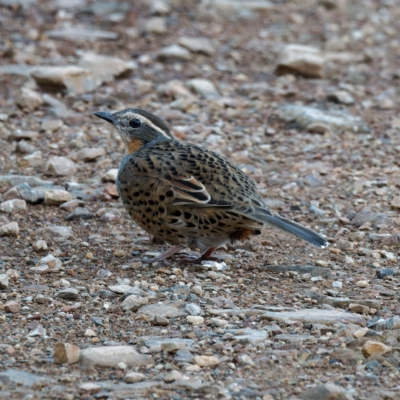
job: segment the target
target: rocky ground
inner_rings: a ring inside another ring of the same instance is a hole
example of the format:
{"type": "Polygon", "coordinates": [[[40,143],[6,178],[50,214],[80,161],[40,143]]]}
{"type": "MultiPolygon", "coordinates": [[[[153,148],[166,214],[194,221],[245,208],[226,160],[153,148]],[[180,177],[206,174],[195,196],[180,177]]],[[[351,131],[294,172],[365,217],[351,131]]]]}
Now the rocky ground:
{"type": "Polygon", "coordinates": [[[11,399],[217,399],[400,399],[400,307],[399,302],[400,114],[400,4],[399,0],[365,0],[250,1],[228,0],[189,1],[175,0],[112,1],[68,0],[0,0],[0,291],[0,397],[11,399]],[[116,172],[124,149],[115,130],[90,114],[99,110],[120,110],[131,106],[146,108],[167,120],[176,138],[198,143],[229,157],[254,179],[271,209],[327,235],[331,247],[322,251],[272,228],[250,243],[241,243],[218,250],[221,261],[185,268],[175,256],[167,266],[130,262],[133,256],[154,256],[169,247],[155,242],[129,219],[115,189],[116,172]]]}

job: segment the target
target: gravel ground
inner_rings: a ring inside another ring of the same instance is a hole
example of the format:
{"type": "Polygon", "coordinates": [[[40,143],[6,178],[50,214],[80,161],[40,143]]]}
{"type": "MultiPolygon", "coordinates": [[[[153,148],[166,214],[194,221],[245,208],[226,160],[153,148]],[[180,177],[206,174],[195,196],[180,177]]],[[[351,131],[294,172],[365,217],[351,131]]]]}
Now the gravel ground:
{"type": "Polygon", "coordinates": [[[306,399],[400,399],[400,307],[399,303],[400,149],[400,4],[399,0],[209,1],[155,0],[130,1],[0,0],[0,292],[0,398],[15,399],[306,399]],[[168,265],[146,265],[130,261],[133,256],[155,256],[169,247],[155,241],[131,221],[116,193],[115,177],[124,150],[116,131],[90,114],[95,111],[120,109],[139,106],[162,117],[171,125],[174,136],[213,149],[236,163],[259,184],[260,192],[274,211],[327,235],[331,246],[323,251],[271,228],[251,242],[224,247],[215,252],[222,260],[184,268],[174,256],[168,265]]]}

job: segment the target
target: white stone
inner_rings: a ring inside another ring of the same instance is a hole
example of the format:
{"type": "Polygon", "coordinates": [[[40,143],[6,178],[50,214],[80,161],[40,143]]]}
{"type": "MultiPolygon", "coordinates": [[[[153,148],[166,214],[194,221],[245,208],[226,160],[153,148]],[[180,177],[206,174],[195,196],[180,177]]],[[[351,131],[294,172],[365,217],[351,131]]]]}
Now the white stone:
{"type": "Polygon", "coordinates": [[[32,246],[32,247],[35,252],[46,251],[48,249],[47,244],[45,240],[37,240],[32,246]]]}
{"type": "Polygon", "coordinates": [[[167,30],[165,19],[161,17],[154,17],[147,20],[146,21],[143,28],[144,32],[154,34],[164,34],[167,30]]]}
{"type": "Polygon", "coordinates": [[[97,335],[92,329],[88,328],[87,328],[84,334],[84,336],[89,337],[96,337],[97,335]]]}
{"type": "Polygon", "coordinates": [[[108,286],[109,290],[115,293],[122,294],[126,293],[132,289],[132,286],[127,285],[123,284],[118,284],[120,285],[114,285],[108,286]]]}
{"type": "Polygon", "coordinates": [[[185,48],[179,45],[175,44],[174,44],[161,49],[157,54],[157,58],[161,61],[187,61],[191,59],[192,58],[190,52],[185,48]]]}
{"type": "Polygon", "coordinates": [[[23,160],[25,160],[30,167],[41,166],[43,163],[42,156],[42,152],[40,151],[35,151],[35,152],[24,157],[23,156],[23,160]]]}
{"type": "Polygon", "coordinates": [[[194,325],[202,325],[204,322],[204,318],[200,316],[187,316],[186,319],[187,322],[194,325]]]}
{"type": "Polygon", "coordinates": [[[0,204],[0,211],[8,213],[12,213],[26,210],[26,204],[25,200],[19,199],[11,199],[13,200],[4,201],[4,202],[0,204]]]}
{"type": "Polygon", "coordinates": [[[165,375],[164,380],[164,381],[168,383],[178,380],[183,379],[183,374],[180,372],[176,370],[172,370],[172,371],[165,375]]]}
{"type": "Polygon", "coordinates": [[[113,169],[108,170],[101,178],[103,182],[116,182],[117,177],[118,173],[118,169],[117,168],[113,168],[113,169]]]}
{"type": "Polygon", "coordinates": [[[76,167],[75,163],[71,160],[65,157],[61,157],[53,156],[47,162],[45,167],[45,171],[47,175],[58,176],[64,176],[73,175],[76,171],[76,167]]]}
{"type": "Polygon", "coordinates": [[[307,77],[316,78],[322,78],[324,74],[323,68],[324,66],[325,60],[318,48],[303,45],[289,44],[282,49],[278,55],[276,71],[279,73],[282,72],[297,72],[307,77]]]}
{"type": "Polygon", "coordinates": [[[205,355],[203,356],[199,355],[194,357],[194,360],[196,364],[202,367],[214,367],[220,364],[221,361],[215,356],[209,356],[205,355]]]}
{"type": "Polygon", "coordinates": [[[220,96],[215,86],[210,80],[199,78],[196,79],[192,79],[186,82],[186,84],[193,92],[206,98],[211,98],[220,96]]]}
{"type": "Polygon", "coordinates": [[[68,192],[64,190],[50,189],[45,191],[44,198],[45,198],[44,203],[47,205],[59,205],[61,204],[72,200],[72,195],[68,192]]]}
{"type": "Polygon", "coordinates": [[[192,52],[201,53],[203,53],[207,55],[212,55],[216,52],[215,51],[214,47],[209,39],[201,37],[181,37],[179,40],[179,45],[180,45],[186,48],[192,52]]]}
{"type": "Polygon", "coordinates": [[[377,341],[370,340],[365,343],[364,344],[362,348],[362,352],[367,356],[379,354],[385,354],[391,351],[392,351],[392,347],[386,345],[382,343],[377,341]]]}
{"type": "Polygon", "coordinates": [[[171,10],[171,9],[170,5],[166,2],[162,0],[157,0],[152,2],[150,10],[150,14],[155,15],[164,15],[168,14],[171,10]]]}
{"type": "Polygon", "coordinates": [[[12,236],[17,237],[19,233],[19,228],[18,223],[14,221],[4,225],[0,226],[0,236],[12,236]]]}
{"type": "Polygon", "coordinates": [[[83,365],[96,365],[104,367],[114,367],[120,362],[124,362],[127,366],[148,365],[154,363],[150,356],[138,353],[136,349],[132,346],[106,346],[104,347],[95,347],[82,350],[80,360],[83,365]]]}
{"type": "Polygon", "coordinates": [[[136,295],[130,295],[122,302],[121,306],[122,306],[124,311],[136,311],[141,307],[144,305],[148,304],[148,298],[146,297],[140,297],[136,295]]]}
{"type": "Polygon", "coordinates": [[[102,84],[102,80],[95,79],[89,75],[89,71],[83,68],[76,66],[70,66],[42,66],[34,69],[31,73],[31,75],[39,85],[46,86],[51,86],[63,88],[67,88],[70,94],[82,94],[94,90],[102,84]]]}
{"type": "Polygon", "coordinates": [[[137,68],[137,64],[132,61],[127,61],[120,58],[96,54],[92,52],[85,52],[80,54],[81,56],[79,61],[79,65],[89,71],[90,75],[99,80],[103,82],[111,81],[120,76],[129,74],[135,69],[137,68]]]}
{"type": "Polygon", "coordinates": [[[0,277],[0,290],[3,290],[8,289],[9,283],[9,278],[8,274],[1,274],[0,277]]]}
{"type": "Polygon", "coordinates": [[[39,93],[26,87],[23,87],[17,92],[15,100],[16,104],[21,107],[24,111],[28,112],[32,112],[39,108],[43,103],[43,99],[39,93]]]}
{"type": "Polygon", "coordinates": [[[81,150],[77,153],[77,159],[81,161],[92,161],[106,154],[105,149],[101,147],[102,148],[85,148],[81,150]]]}
{"type": "Polygon", "coordinates": [[[125,375],[124,380],[127,383],[134,383],[139,382],[145,380],[146,376],[142,373],[136,372],[130,372],[125,375]]]}

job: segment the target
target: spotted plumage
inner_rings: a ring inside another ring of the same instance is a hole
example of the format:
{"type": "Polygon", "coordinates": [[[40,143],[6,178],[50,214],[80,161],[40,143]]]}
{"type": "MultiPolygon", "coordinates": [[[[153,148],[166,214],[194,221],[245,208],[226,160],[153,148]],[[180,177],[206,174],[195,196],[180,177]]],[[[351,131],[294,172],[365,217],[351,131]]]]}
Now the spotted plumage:
{"type": "Polygon", "coordinates": [[[140,109],[129,109],[114,113],[97,112],[95,115],[108,121],[118,129],[127,151],[119,167],[117,186],[121,198],[132,219],[142,228],[156,237],[176,246],[158,258],[163,259],[186,247],[199,248],[206,251],[201,259],[209,258],[214,249],[223,244],[237,240],[243,241],[258,233],[267,225],[271,225],[293,234],[319,247],[324,247],[328,244],[322,236],[311,230],[271,212],[257,191],[256,184],[237,167],[221,155],[197,145],[179,141],[173,138],[165,122],[152,114],[140,109]]]}

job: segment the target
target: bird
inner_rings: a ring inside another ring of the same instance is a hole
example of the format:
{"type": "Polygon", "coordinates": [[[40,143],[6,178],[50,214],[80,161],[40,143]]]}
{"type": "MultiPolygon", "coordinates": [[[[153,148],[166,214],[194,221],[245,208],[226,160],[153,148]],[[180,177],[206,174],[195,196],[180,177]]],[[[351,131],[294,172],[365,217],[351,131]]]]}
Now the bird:
{"type": "Polygon", "coordinates": [[[182,263],[200,263],[205,260],[219,260],[212,254],[219,246],[237,241],[244,241],[262,233],[262,229],[269,225],[294,235],[320,248],[326,248],[328,243],[325,237],[312,230],[272,212],[258,192],[256,183],[239,168],[222,155],[198,145],[175,139],[165,121],[159,117],[145,110],[138,108],[129,108],[116,112],[95,111],[94,115],[112,124],[118,131],[125,147],[125,154],[119,166],[116,184],[121,199],[130,216],[137,225],[149,233],[173,246],[156,258],[141,260],[148,262],[164,262],[169,257],[186,248],[203,250],[202,256],[181,258],[182,263]]]}

